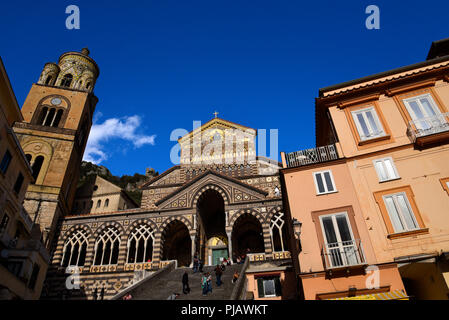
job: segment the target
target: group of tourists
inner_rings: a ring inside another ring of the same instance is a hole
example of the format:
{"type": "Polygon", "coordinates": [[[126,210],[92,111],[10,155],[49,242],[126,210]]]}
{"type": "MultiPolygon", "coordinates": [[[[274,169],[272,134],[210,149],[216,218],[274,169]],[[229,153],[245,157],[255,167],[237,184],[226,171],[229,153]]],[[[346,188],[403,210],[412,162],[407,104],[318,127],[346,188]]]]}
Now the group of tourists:
{"type": "MultiPolygon", "coordinates": [[[[222,286],[222,276],[225,271],[226,267],[232,264],[231,260],[228,258],[223,258],[221,264],[217,264],[214,270],[215,275],[216,279],[216,283],[217,287],[222,286]]],[[[203,296],[207,296],[208,292],[212,293],[212,276],[210,272],[204,272],[201,278],[201,285],[203,296]]],[[[203,264],[196,254],[193,260],[193,273],[199,272],[203,273],[203,264]]],[[[189,286],[188,274],[187,271],[183,273],[182,282],[183,293],[186,294],[190,293],[191,290],[189,286]]],[[[238,272],[235,272],[233,276],[232,283],[236,282],[239,276],[238,272]]]]}

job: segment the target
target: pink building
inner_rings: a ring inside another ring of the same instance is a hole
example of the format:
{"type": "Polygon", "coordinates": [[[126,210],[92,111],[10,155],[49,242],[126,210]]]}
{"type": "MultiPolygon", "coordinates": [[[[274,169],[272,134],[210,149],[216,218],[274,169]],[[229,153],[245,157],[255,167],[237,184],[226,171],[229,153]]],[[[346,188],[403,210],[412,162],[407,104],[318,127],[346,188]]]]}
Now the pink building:
{"type": "Polygon", "coordinates": [[[306,299],[320,299],[355,296],[370,298],[381,292],[390,292],[390,298],[408,295],[417,299],[447,299],[449,292],[449,264],[447,259],[449,250],[449,184],[449,39],[433,42],[428,58],[423,62],[321,89],[316,102],[316,149],[282,154],[283,163],[282,178],[286,200],[291,216],[302,223],[297,268],[306,299]]]}

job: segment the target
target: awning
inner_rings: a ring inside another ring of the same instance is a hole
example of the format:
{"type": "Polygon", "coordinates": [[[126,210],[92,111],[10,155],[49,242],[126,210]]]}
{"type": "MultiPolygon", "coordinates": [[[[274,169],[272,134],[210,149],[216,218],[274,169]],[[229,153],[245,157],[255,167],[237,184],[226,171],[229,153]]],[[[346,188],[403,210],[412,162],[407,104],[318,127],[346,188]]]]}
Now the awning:
{"type": "Polygon", "coordinates": [[[363,295],[351,297],[346,297],[327,299],[330,300],[409,300],[409,298],[405,293],[403,290],[395,290],[395,291],[380,293],[375,294],[363,295]]]}

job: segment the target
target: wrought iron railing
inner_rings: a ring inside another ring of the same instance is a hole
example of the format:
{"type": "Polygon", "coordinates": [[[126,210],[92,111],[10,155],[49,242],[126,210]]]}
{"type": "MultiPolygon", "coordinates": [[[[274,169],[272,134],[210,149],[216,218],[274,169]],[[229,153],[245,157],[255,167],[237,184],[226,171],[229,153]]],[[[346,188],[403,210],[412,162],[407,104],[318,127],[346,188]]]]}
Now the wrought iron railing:
{"type": "Polygon", "coordinates": [[[443,132],[449,131],[449,112],[429,117],[427,117],[409,121],[409,124],[407,128],[407,134],[413,143],[416,142],[416,139],[422,137],[431,135],[443,132]]]}
{"type": "Polygon", "coordinates": [[[331,145],[322,146],[314,148],[288,153],[285,154],[287,165],[287,167],[296,167],[315,163],[319,163],[338,159],[338,154],[335,145],[331,143],[331,145]]]}
{"type": "Polygon", "coordinates": [[[362,265],[366,264],[366,259],[364,254],[362,245],[361,240],[357,239],[356,240],[352,240],[327,244],[323,247],[323,256],[325,263],[326,269],[330,269],[344,267],[362,265]]]}

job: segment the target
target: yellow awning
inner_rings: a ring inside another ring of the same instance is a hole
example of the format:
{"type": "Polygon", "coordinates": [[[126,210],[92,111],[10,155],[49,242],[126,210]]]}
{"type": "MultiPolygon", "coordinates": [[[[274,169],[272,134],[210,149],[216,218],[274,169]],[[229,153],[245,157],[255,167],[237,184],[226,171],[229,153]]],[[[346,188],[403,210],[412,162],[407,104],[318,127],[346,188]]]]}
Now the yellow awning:
{"type": "Polygon", "coordinates": [[[409,300],[408,297],[403,290],[395,290],[395,291],[380,293],[375,294],[363,295],[351,297],[345,297],[329,299],[330,300],[409,300]]]}

